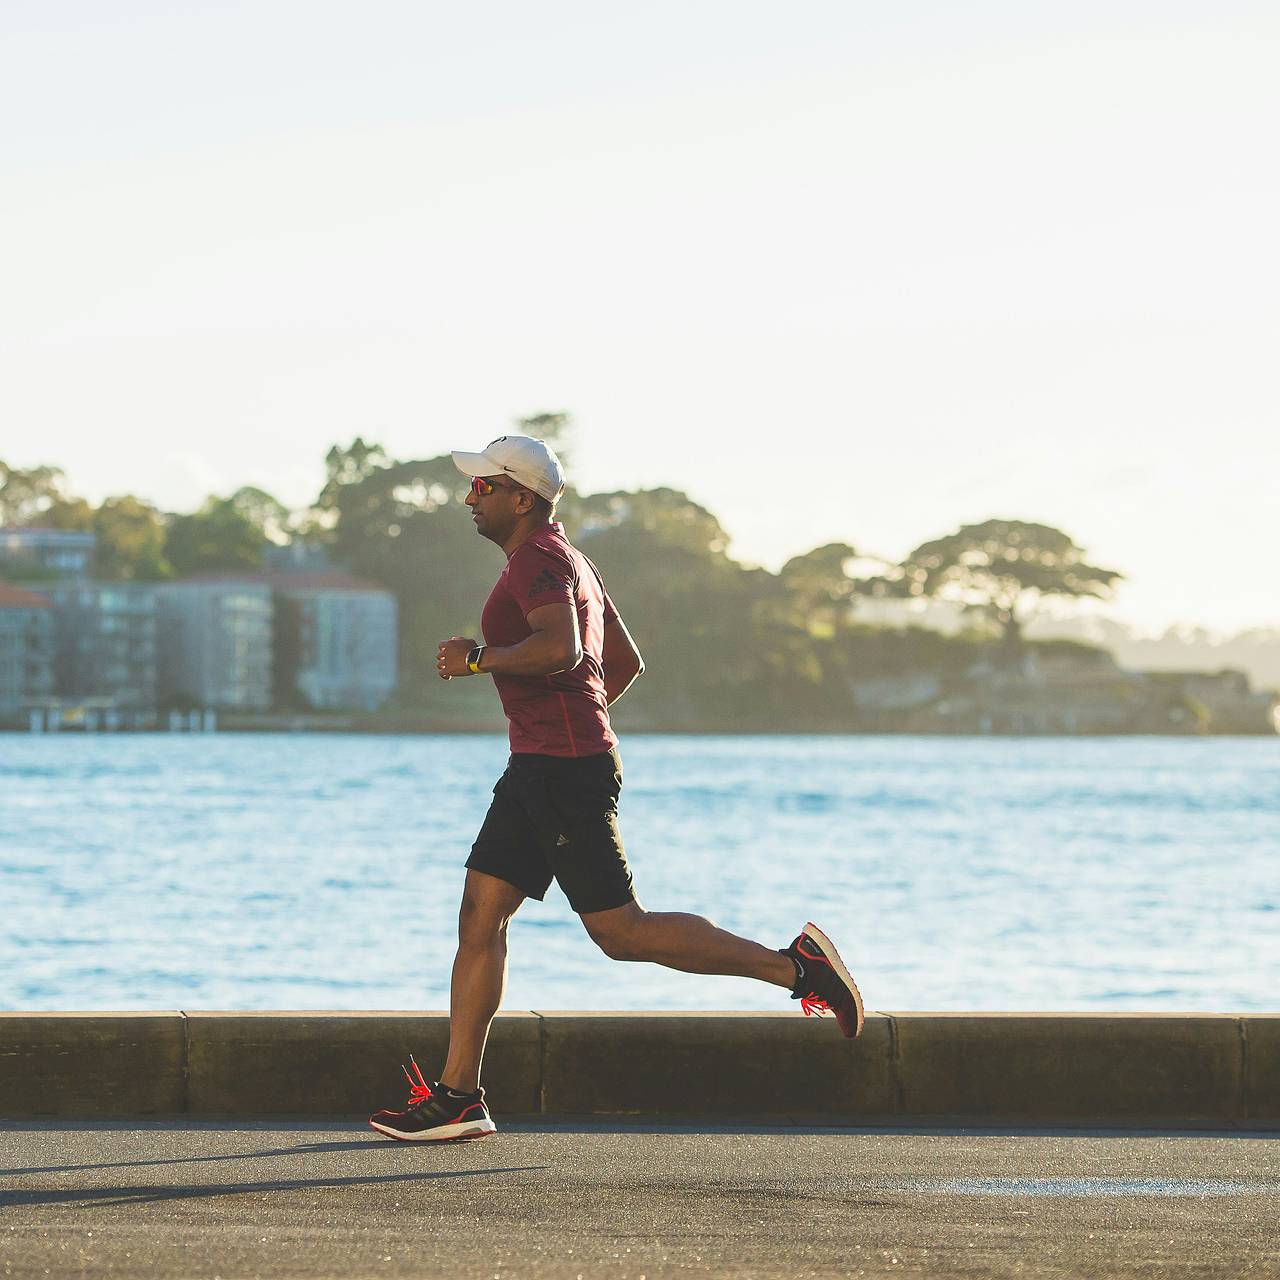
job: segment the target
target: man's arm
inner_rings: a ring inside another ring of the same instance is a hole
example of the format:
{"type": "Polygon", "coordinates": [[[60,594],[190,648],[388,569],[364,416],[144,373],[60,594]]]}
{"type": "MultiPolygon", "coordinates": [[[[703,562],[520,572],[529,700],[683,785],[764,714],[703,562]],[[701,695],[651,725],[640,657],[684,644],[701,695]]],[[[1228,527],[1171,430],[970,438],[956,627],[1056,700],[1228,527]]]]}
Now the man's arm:
{"type": "Polygon", "coordinates": [[[643,660],[633,639],[620,616],[611,619],[604,625],[602,662],[607,704],[611,704],[621,697],[645,668],[643,660]]]}
{"type": "MultiPolygon", "coordinates": [[[[575,668],[583,657],[576,608],[566,602],[539,606],[525,616],[533,634],[514,646],[485,648],[481,664],[481,673],[529,676],[547,675],[575,668]]],[[[466,654],[478,643],[470,638],[454,637],[439,646],[438,671],[443,678],[471,675],[466,663],[466,654]]]]}

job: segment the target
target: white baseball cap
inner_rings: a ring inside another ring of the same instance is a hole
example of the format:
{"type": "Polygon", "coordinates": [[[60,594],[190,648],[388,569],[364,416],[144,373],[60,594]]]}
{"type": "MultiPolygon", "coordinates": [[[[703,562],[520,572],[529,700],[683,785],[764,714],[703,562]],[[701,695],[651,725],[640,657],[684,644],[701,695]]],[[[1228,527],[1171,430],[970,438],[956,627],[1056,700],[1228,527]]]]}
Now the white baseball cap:
{"type": "Polygon", "coordinates": [[[564,490],[565,484],[563,468],[555,452],[543,441],[523,435],[505,435],[494,440],[480,453],[453,451],[452,458],[459,471],[468,477],[507,474],[519,483],[550,502],[555,502],[564,490]]]}

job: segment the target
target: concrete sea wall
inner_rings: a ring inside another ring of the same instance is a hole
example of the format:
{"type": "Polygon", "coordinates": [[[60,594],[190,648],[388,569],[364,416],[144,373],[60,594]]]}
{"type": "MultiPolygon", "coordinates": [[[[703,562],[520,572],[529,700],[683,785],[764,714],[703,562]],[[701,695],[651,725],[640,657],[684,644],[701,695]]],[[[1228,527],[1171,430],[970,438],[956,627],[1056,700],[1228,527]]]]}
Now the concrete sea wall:
{"type": "MultiPolygon", "coordinates": [[[[844,1040],[832,1020],[805,1019],[794,1013],[511,1012],[495,1021],[486,1057],[485,1085],[498,1114],[789,1117],[864,1124],[927,1123],[931,1119],[1016,1126],[1041,1124],[1280,1129],[1280,1013],[1243,1014],[871,1013],[858,1041],[844,1040]]],[[[409,1012],[200,1012],[0,1013],[0,1117],[250,1116],[367,1113],[382,1106],[402,1106],[408,1091],[398,1066],[413,1052],[428,1078],[441,1066],[447,1043],[447,1015],[409,1012]]]]}

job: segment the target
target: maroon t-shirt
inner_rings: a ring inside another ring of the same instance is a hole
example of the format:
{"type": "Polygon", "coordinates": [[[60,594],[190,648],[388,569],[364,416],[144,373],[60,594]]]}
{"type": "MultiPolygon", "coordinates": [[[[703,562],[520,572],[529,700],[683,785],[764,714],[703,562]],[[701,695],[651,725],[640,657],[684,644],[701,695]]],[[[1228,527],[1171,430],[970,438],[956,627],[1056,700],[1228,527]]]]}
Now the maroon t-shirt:
{"type": "Polygon", "coordinates": [[[511,752],[577,757],[605,753],[618,743],[610,725],[603,676],[603,634],[605,622],[618,617],[598,571],[592,562],[568,542],[558,521],[535,533],[513,552],[486,602],[481,619],[485,644],[501,648],[518,644],[533,633],[525,618],[530,611],[549,604],[572,603],[577,613],[583,656],[576,668],[547,676],[492,675],[510,726],[511,752]]]}

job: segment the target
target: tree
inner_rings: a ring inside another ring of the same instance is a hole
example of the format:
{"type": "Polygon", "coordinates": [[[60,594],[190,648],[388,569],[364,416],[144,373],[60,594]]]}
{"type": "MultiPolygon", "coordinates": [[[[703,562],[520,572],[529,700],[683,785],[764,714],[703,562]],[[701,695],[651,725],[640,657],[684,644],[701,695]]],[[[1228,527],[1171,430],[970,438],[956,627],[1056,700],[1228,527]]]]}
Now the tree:
{"type": "Polygon", "coordinates": [[[780,573],[782,585],[799,610],[802,624],[811,629],[815,628],[828,635],[833,634],[847,617],[854,590],[854,581],[846,571],[846,566],[858,556],[855,549],[847,543],[831,543],[786,561],[780,573]]]}
{"type": "Polygon", "coordinates": [[[87,506],[81,499],[72,499],[66,491],[64,473],[59,467],[41,466],[25,470],[13,468],[0,461],[0,526],[19,526],[44,523],[48,512],[55,507],[80,505],[87,506]]]}
{"type": "Polygon", "coordinates": [[[858,589],[877,598],[931,598],[953,602],[996,623],[1010,652],[1020,651],[1023,626],[1040,600],[1049,597],[1109,599],[1121,572],[1086,564],[1083,551],[1066,533],[1049,526],[1021,521],[991,520],[981,524],[965,526],[953,534],[922,544],[888,574],[861,582],[858,589]]]}
{"type": "Polygon", "coordinates": [[[376,471],[391,465],[391,460],[382,446],[365,442],[362,437],[357,436],[349,447],[332,446],[326,456],[326,482],[316,505],[322,508],[328,508],[342,487],[353,485],[367,478],[376,471]]]}
{"type": "Polygon", "coordinates": [[[561,412],[542,412],[516,419],[515,424],[519,434],[530,436],[544,441],[555,451],[563,464],[567,465],[573,428],[573,422],[570,413],[561,412]]]}
{"type": "Polygon", "coordinates": [[[265,541],[262,530],[237,508],[233,499],[210,496],[197,513],[173,516],[169,525],[165,545],[165,555],[177,574],[186,575],[198,572],[252,570],[260,568],[265,541]]]}
{"type": "Polygon", "coordinates": [[[91,531],[94,527],[95,511],[88,501],[78,496],[62,496],[57,499],[38,516],[38,524],[52,529],[76,531],[91,531]]]}
{"type": "Polygon", "coordinates": [[[368,443],[358,435],[348,447],[333,445],[325,456],[326,480],[314,504],[290,519],[290,531],[293,536],[309,542],[327,546],[331,544],[333,531],[340,517],[337,507],[339,493],[391,465],[391,460],[382,446],[368,443]]]}
{"type": "Polygon", "coordinates": [[[97,575],[105,579],[151,581],[172,577],[173,570],[165,554],[166,532],[163,516],[153,506],[131,495],[107,498],[92,515],[92,526],[97,538],[97,575]]]}
{"type": "Polygon", "coordinates": [[[620,491],[584,496],[569,494],[564,509],[566,523],[574,523],[585,536],[595,536],[612,529],[625,528],[647,531],[663,546],[726,562],[730,537],[714,515],[680,491],[668,487],[634,492],[620,491]]]}
{"type": "Polygon", "coordinates": [[[257,529],[266,541],[281,545],[290,541],[292,514],[288,508],[272,495],[259,488],[247,486],[237,490],[230,499],[231,506],[257,529]]]}

